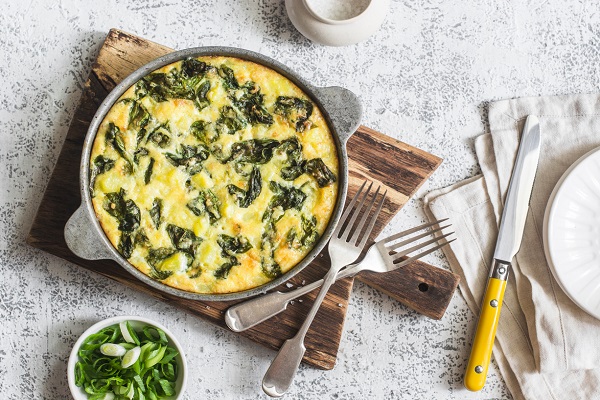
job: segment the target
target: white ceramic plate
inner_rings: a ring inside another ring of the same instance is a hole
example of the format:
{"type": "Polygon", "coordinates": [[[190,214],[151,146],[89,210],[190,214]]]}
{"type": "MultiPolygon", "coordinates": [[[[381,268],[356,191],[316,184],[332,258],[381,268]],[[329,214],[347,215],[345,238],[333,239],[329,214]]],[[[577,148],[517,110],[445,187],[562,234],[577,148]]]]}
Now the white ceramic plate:
{"type": "Polygon", "coordinates": [[[600,148],[588,153],[575,162],[562,176],[552,193],[545,213],[543,238],[547,260],[556,279],[567,295],[581,308],[600,320],[600,148]]]}

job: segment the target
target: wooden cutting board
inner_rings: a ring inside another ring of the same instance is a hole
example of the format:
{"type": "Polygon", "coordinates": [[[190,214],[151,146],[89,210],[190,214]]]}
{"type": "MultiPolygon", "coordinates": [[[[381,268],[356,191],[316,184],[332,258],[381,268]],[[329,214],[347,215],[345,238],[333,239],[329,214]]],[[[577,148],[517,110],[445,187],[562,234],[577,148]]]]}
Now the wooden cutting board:
{"type": "MultiPolygon", "coordinates": [[[[163,293],[139,281],[112,260],[89,261],[77,257],[67,248],[63,234],[64,224],[81,203],[78,172],[83,143],[90,121],[102,101],[113,87],[137,68],[150,61],[174,50],[113,28],[109,33],[94,64],[44,196],[28,237],[29,244],[110,278],[136,290],[140,290],[224,328],[224,311],[235,302],[202,302],[183,299],[163,293]]],[[[355,193],[360,183],[366,178],[382,184],[388,189],[388,196],[373,232],[373,239],[443,161],[437,157],[365,127],[361,126],[348,142],[350,174],[349,185],[349,198],[355,193]]],[[[360,275],[359,279],[397,299],[408,306],[432,318],[438,319],[442,317],[458,283],[458,277],[449,272],[418,261],[399,270],[385,274],[360,275]]],[[[328,294],[307,336],[304,362],[323,369],[333,369],[342,333],[344,320],[353,282],[352,277],[336,283],[328,294]]],[[[288,307],[287,311],[240,334],[273,349],[278,349],[284,341],[294,335],[308,312],[316,293],[312,292],[288,307]]],[[[324,277],[329,265],[329,257],[325,251],[309,266],[277,290],[286,290],[324,277]]]]}

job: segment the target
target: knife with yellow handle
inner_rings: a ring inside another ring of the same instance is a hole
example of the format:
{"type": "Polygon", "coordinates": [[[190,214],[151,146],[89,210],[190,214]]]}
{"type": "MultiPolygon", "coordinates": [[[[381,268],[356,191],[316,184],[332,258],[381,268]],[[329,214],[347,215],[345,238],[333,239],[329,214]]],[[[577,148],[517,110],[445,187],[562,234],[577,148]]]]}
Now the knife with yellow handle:
{"type": "Polygon", "coordinates": [[[464,380],[465,387],[472,391],[480,391],[485,384],[500,315],[501,308],[513,257],[519,250],[521,243],[529,206],[529,202],[539,159],[541,140],[539,122],[537,117],[530,115],[526,119],[510,181],[502,215],[492,264],[487,285],[481,306],[478,323],[464,380]]]}

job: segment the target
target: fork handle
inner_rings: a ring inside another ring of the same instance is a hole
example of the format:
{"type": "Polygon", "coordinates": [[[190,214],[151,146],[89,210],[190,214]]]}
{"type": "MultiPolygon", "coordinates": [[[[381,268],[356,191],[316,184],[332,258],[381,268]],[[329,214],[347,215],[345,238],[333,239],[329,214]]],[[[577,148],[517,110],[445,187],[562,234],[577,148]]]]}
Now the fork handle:
{"type": "Polygon", "coordinates": [[[272,397],[280,397],[286,392],[292,383],[302,359],[306,349],[304,345],[304,338],[324,298],[332,284],[335,282],[337,274],[341,266],[336,267],[332,265],[324,280],[323,284],[307,317],[297,333],[292,339],[288,339],[281,348],[264,376],[262,384],[264,392],[272,397]]]}
{"type": "Polygon", "coordinates": [[[306,350],[304,343],[303,337],[297,335],[292,338],[285,341],[276,357],[272,362],[263,379],[263,391],[271,397],[281,397],[291,385],[295,376],[297,370],[306,350]]]}
{"type": "MultiPolygon", "coordinates": [[[[286,310],[287,306],[289,302],[314,290],[322,285],[324,280],[320,279],[307,285],[288,292],[272,292],[244,302],[239,303],[226,310],[225,317],[225,322],[232,331],[239,332],[246,330],[286,310]]],[[[355,274],[356,273],[351,264],[337,274],[336,281],[355,274]]]]}

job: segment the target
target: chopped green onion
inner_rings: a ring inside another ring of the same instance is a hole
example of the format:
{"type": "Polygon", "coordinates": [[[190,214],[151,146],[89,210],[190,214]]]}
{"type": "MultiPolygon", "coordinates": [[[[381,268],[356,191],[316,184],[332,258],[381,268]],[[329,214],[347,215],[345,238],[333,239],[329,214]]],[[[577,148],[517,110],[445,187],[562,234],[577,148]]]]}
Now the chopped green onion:
{"type": "Polygon", "coordinates": [[[105,355],[113,357],[119,357],[124,355],[127,351],[124,347],[118,344],[109,343],[105,343],[100,346],[100,352],[105,355]]]}
{"type": "Polygon", "coordinates": [[[121,364],[122,368],[127,368],[131,366],[137,361],[140,356],[141,351],[140,347],[135,347],[132,349],[127,351],[123,357],[121,364]]]}
{"type": "Polygon", "coordinates": [[[122,386],[115,388],[115,393],[118,395],[123,396],[129,399],[133,399],[133,398],[135,394],[135,390],[132,382],[128,382],[127,386],[122,386]]]}
{"type": "Polygon", "coordinates": [[[122,335],[126,342],[130,343],[134,343],[140,346],[140,342],[135,332],[131,326],[128,321],[124,321],[119,324],[119,327],[122,335]]]}
{"type": "Polygon", "coordinates": [[[79,360],[75,366],[75,383],[87,393],[89,400],[110,400],[117,399],[144,400],[159,400],[175,395],[175,385],[180,368],[175,357],[179,354],[176,349],[168,345],[168,339],[162,330],[152,326],[145,326],[137,331],[132,328],[128,321],[105,328],[87,337],[78,350],[79,360]]]}
{"type": "Polygon", "coordinates": [[[153,341],[157,341],[163,344],[167,344],[168,341],[166,336],[164,332],[161,330],[155,327],[150,326],[146,326],[143,330],[143,333],[148,340],[153,341]],[[153,333],[154,330],[157,333],[158,337],[158,339],[153,333]]]}
{"type": "Polygon", "coordinates": [[[159,382],[163,391],[166,396],[171,396],[175,394],[174,390],[171,385],[170,382],[164,379],[159,379],[159,382]]]}
{"type": "Polygon", "coordinates": [[[139,375],[135,375],[133,378],[139,389],[142,393],[146,391],[143,381],[139,375]]]}
{"type": "Polygon", "coordinates": [[[166,346],[164,346],[158,345],[158,348],[151,351],[148,355],[146,360],[145,361],[145,367],[148,368],[152,367],[156,364],[163,359],[166,350],[166,346]]]}

